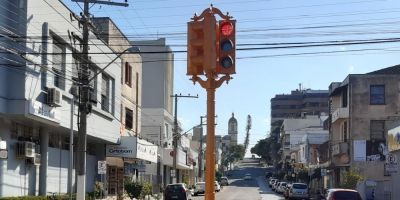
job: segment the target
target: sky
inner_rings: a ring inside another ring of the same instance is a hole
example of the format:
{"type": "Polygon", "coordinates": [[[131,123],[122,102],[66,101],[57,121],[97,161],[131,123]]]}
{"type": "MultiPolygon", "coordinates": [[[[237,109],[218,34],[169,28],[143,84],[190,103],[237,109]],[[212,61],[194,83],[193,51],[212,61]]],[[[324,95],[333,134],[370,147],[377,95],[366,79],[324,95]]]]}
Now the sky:
{"type": "MultiPolygon", "coordinates": [[[[400,2],[396,0],[221,0],[215,1],[157,0],[128,0],[129,7],[121,7],[101,5],[93,5],[89,11],[96,17],[110,17],[130,40],[143,40],[164,38],[173,51],[186,50],[187,23],[195,13],[200,13],[212,4],[224,13],[228,12],[237,20],[236,29],[236,73],[228,84],[223,84],[216,92],[216,109],[217,119],[216,134],[227,135],[228,121],[233,112],[238,122],[238,142],[243,143],[246,131],[247,114],[252,117],[252,127],[250,131],[250,147],[254,146],[258,140],[265,138],[270,132],[270,99],[277,94],[287,94],[296,89],[302,84],[302,88],[321,89],[327,90],[330,83],[343,81],[348,74],[360,74],[395,65],[400,63],[400,45],[398,40],[400,31],[400,2]]],[[[174,93],[199,95],[199,99],[179,99],[178,116],[185,132],[200,123],[200,116],[206,115],[206,91],[197,84],[193,85],[186,73],[186,53],[175,53],[174,93]]],[[[62,1],[77,13],[82,12],[78,4],[68,0],[62,1]]],[[[118,3],[124,0],[113,0],[118,3]]]]}

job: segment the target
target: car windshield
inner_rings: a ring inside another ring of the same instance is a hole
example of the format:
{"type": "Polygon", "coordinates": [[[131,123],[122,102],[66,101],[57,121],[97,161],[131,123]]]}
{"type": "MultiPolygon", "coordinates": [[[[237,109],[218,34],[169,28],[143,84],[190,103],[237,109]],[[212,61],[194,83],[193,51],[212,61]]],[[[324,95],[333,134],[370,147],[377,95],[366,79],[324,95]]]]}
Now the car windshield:
{"type": "Polygon", "coordinates": [[[291,186],[295,189],[307,189],[307,185],[303,184],[293,184],[293,186],[291,186]]]}
{"type": "Polygon", "coordinates": [[[359,194],[357,192],[349,191],[338,191],[334,192],[333,196],[335,199],[346,200],[356,200],[360,199],[359,194]]]}
{"type": "Polygon", "coordinates": [[[182,189],[184,187],[182,185],[178,184],[174,185],[168,185],[166,188],[166,190],[173,191],[178,191],[182,189]]]}

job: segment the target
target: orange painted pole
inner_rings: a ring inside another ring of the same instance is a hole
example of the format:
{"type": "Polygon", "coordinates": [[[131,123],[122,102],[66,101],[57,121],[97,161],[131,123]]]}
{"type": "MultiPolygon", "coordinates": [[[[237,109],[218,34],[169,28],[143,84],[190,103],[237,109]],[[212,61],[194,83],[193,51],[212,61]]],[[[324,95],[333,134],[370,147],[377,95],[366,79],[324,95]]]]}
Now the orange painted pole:
{"type": "Polygon", "coordinates": [[[206,158],[206,169],[205,184],[206,188],[205,193],[205,200],[215,200],[215,190],[214,186],[215,176],[215,122],[214,124],[215,118],[215,90],[216,92],[215,84],[215,80],[212,75],[208,76],[207,83],[207,89],[206,87],[207,95],[207,135],[206,158]]]}

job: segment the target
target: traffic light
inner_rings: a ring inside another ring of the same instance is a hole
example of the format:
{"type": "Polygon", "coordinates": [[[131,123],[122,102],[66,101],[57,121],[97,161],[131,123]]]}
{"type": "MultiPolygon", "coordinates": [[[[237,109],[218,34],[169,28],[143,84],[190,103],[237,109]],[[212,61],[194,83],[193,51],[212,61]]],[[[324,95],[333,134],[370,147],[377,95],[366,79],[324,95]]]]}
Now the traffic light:
{"type": "Polygon", "coordinates": [[[217,27],[216,20],[214,16],[207,16],[201,21],[196,21],[188,22],[188,45],[187,58],[188,62],[187,71],[187,75],[202,75],[209,72],[214,70],[216,66],[216,37],[217,27]]]}
{"type": "Polygon", "coordinates": [[[235,54],[236,50],[235,31],[235,26],[236,20],[220,20],[219,22],[218,31],[217,38],[218,36],[217,47],[218,51],[217,60],[216,73],[219,74],[235,74],[235,54]]]}

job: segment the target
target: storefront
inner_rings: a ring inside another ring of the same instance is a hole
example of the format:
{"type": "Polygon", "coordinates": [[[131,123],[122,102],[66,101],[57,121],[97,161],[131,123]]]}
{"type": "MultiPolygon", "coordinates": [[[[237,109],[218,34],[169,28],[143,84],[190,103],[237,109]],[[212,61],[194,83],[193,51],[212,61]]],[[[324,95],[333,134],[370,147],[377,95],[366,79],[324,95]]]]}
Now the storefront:
{"type": "Polygon", "coordinates": [[[107,161],[112,161],[110,164],[107,162],[107,174],[108,194],[113,195],[122,194],[123,190],[123,183],[124,177],[129,177],[134,180],[153,183],[152,175],[146,174],[146,164],[149,163],[157,164],[157,156],[158,146],[144,140],[129,136],[122,136],[119,145],[107,145],[106,150],[107,161]]]}

